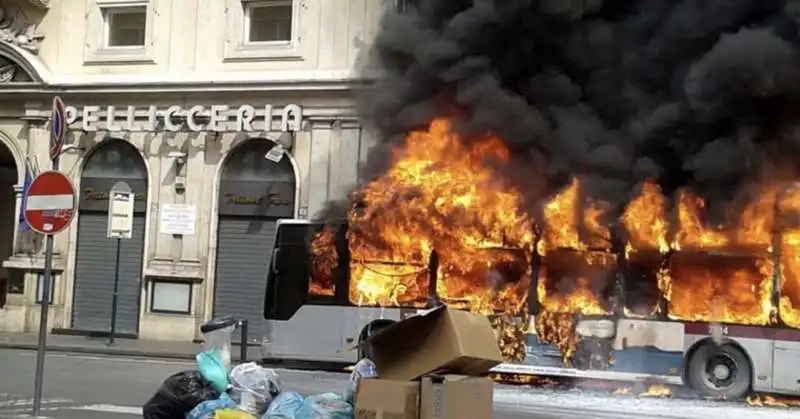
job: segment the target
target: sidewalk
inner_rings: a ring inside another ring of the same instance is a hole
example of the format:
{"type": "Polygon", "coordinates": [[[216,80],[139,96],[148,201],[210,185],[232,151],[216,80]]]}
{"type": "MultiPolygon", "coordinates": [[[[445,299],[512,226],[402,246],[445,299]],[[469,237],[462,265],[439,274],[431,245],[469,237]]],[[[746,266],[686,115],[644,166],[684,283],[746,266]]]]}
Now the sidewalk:
{"type": "MultiPolygon", "coordinates": [[[[114,346],[109,346],[107,338],[98,338],[92,337],[50,334],[47,339],[47,351],[110,355],[132,357],[183,359],[193,359],[197,353],[200,345],[196,343],[186,342],[170,342],[127,339],[116,339],[114,346]]],[[[0,349],[11,349],[36,350],[38,345],[38,333],[0,333],[0,349]]],[[[238,356],[238,349],[234,349],[234,357],[238,356]]]]}

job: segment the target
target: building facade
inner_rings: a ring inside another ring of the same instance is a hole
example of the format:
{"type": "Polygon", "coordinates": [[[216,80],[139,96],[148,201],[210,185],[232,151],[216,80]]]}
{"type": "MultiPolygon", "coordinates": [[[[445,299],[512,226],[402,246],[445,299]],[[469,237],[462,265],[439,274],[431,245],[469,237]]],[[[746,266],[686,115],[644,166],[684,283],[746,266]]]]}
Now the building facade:
{"type": "Polygon", "coordinates": [[[25,332],[38,330],[41,278],[44,265],[42,236],[27,230],[21,215],[25,185],[35,173],[49,170],[49,119],[53,97],[58,94],[67,106],[69,131],[59,167],[77,186],[77,212],[69,229],[57,235],[50,326],[55,333],[102,334],[109,330],[117,242],[106,237],[109,190],[116,182],[125,181],[136,194],[132,238],[120,241],[118,333],[143,339],[190,341],[197,337],[199,325],[214,315],[237,314],[259,324],[275,220],[284,217],[312,217],[329,199],[342,197],[360,180],[359,164],[374,141],[354,116],[352,92],[359,85],[354,68],[360,49],[375,32],[387,2],[357,0],[0,0],[0,223],[0,331],[25,332]]]}

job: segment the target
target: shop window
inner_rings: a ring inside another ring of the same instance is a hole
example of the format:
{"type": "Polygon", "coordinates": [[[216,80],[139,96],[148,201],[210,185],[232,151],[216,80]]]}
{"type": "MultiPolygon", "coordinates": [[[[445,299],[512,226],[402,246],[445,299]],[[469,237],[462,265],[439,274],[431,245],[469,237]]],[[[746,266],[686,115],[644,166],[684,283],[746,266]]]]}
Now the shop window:
{"type": "Polygon", "coordinates": [[[268,1],[249,1],[244,4],[244,20],[245,26],[244,31],[246,43],[280,42],[287,43],[291,41],[292,37],[292,20],[293,8],[292,1],[288,0],[272,0],[268,1]]]}
{"type": "Polygon", "coordinates": [[[146,6],[135,6],[131,7],[107,7],[102,10],[103,14],[105,38],[105,48],[131,47],[144,47],[146,40],[147,12],[146,6]]]}
{"type": "Polygon", "coordinates": [[[150,282],[150,312],[157,313],[186,314],[191,314],[192,294],[192,284],[188,282],[169,280],[155,279],[150,282]]]}

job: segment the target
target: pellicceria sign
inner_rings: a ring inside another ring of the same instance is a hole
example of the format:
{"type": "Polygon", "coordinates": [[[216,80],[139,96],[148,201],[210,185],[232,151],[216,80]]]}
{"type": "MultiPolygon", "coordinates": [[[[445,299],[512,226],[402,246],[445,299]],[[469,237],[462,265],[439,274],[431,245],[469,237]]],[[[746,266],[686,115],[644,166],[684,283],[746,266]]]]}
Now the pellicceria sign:
{"type": "Polygon", "coordinates": [[[80,122],[83,130],[89,132],[101,130],[114,131],[156,131],[163,122],[163,128],[168,131],[177,132],[185,127],[194,132],[210,131],[221,132],[228,131],[263,132],[280,131],[300,131],[304,110],[299,106],[290,104],[276,110],[271,104],[258,109],[250,105],[244,105],[235,110],[226,105],[213,105],[207,108],[199,105],[186,109],[176,105],[165,109],[150,105],[147,109],[133,106],[118,109],[114,106],[101,107],[97,106],[85,106],[79,111],[75,106],[66,106],[66,118],[68,126],[80,122]],[[276,116],[280,117],[279,124],[272,124],[276,116]],[[137,119],[146,119],[146,121],[137,121],[137,119]]]}

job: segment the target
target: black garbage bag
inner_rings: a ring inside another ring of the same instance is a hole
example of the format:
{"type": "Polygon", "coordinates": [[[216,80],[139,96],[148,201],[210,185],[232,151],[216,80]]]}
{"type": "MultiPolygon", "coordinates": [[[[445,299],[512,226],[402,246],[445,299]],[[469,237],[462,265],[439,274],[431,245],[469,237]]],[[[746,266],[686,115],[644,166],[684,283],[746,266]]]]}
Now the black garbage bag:
{"type": "Polygon", "coordinates": [[[191,370],[177,373],[167,378],[162,384],[156,393],[143,407],[143,419],[184,419],[186,414],[203,401],[219,399],[220,393],[214,389],[209,382],[205,381],[197,371],[191,370]]]}

